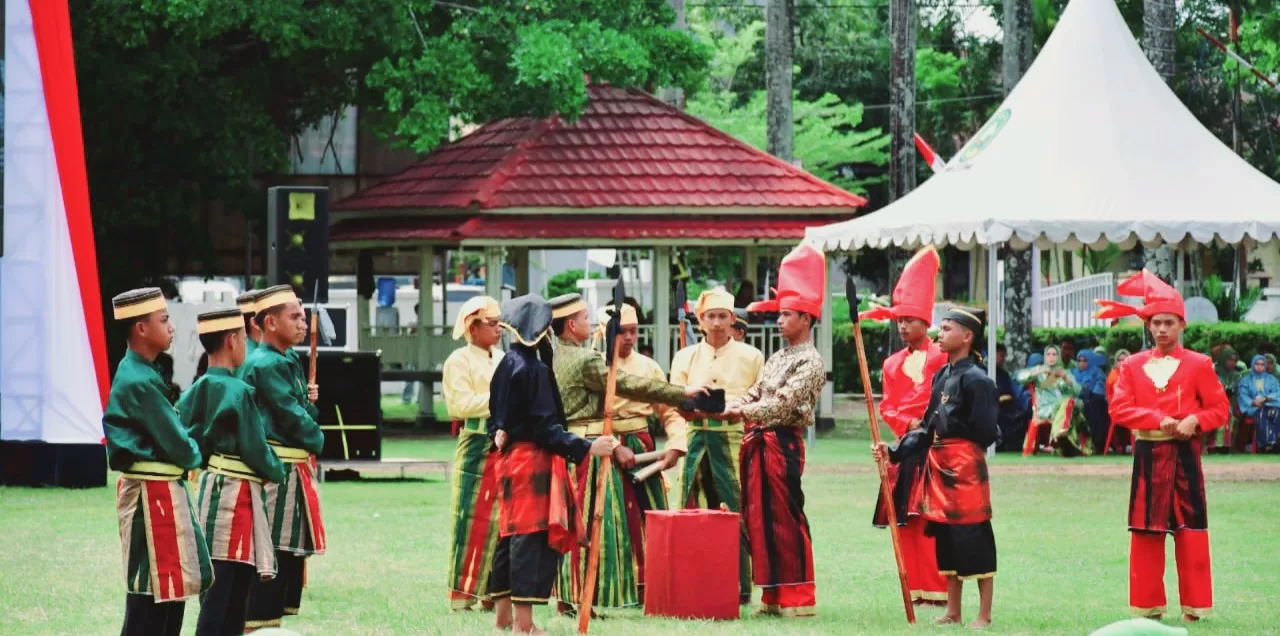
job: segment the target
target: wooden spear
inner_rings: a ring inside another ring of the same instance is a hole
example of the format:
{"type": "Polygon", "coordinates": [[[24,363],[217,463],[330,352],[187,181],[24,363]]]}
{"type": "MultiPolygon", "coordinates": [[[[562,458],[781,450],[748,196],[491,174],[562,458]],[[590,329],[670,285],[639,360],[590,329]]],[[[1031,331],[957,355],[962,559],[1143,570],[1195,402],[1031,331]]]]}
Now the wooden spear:
{"type": "MultiPolygon", "coordinates": [[[[915,613],[909,589],[904,558],[900,541],[895,502],[893,496],[893,488],[888,476],[887,459],[876,462],[881,482],[881,500],[885,503],[890,533],[907,621],[910,625],[915,623],[915,613]]],[[[846,272],[846,300],[848,304],[868,413],[873,444],[877,445],[881,444],[880,427],[873,397],[864,343],[858,313],[858,300],[852,274],[846,272]]]]}

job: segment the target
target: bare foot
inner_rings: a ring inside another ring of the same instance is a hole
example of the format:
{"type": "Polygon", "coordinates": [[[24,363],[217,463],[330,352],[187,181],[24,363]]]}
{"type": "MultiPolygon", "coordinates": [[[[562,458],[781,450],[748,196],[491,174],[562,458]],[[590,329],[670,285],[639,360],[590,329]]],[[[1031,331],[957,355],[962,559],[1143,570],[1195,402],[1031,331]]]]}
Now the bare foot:
{"type": "Polygon", "coordinates": [[[514,631],[511,633],[523,636],[547,636],[547,632],[541,629],[536,626],[532,626],[530,630],[526,631],[514,631]]]}
{"type": "Polygon", "coordinates": [[[1182,619],[1186,622],[1198,622],[1200,619],[1200,617],[1189,614],[1184,614],[1182,619]]]}
{"type": "Polygon", "coordinates": [[[990,618],[977,618],[969,624],[969,628],[974,629],[984,629],[992,624],[990,618]]]}
{"type": "Polygon", "coordinates": [[[934,625],[939,626],[956,625],[962,623],[962,618],[958,616],[953,616],[949,615],[944,615],[934,620],[934,625]]]}
{"type": "Polygon", "coordinates": [[[504,620],[500,619],[495,622],[495,629],[500,630],[508,630],[512,629],[513,621],[510,619],[504,620]]]}
{"type": "Polygon", "coordinates": [[[577,616],[576,609],[571,604],[563,602],[557,602],[557,609],[558,613],[567,617],[573,618],[577,616]]]}

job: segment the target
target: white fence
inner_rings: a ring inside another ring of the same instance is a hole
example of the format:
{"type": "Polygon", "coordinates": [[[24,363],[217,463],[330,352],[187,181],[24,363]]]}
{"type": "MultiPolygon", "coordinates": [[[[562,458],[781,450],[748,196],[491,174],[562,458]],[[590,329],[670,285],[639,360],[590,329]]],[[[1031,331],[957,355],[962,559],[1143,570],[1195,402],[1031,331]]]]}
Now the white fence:
{"type": "Polygon", "coordinates": [[[1107,326],[1108,321],[1095,319],[1093,315],[1100,308],[1094,301],[1098,299],[1115,300],[1115,282],[1113,273],[1101,273],[1042,288],[1040,292],[1038,311],[1040,320],[1035,323],[1039,326],[1071,328],[1093,326],[1107,326]]]}

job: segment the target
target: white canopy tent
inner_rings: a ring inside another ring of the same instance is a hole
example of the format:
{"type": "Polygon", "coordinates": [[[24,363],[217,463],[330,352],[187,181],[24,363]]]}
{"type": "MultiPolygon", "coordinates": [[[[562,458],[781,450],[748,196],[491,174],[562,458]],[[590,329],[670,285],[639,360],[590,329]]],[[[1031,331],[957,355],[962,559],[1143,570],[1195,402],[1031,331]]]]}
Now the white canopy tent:
{"type": "MultiPolygon", "coordinates": [[[[872,214],[841,223],[808,228],[805,238],[828,250],[953,244],[965,249],[988,245],[989,303],[998,298],[996,246],[1007,243],[1016,248],[1118,244],[1122,245],[1220,241],[1236,244],[1247,238],[1267,243],[1280,233],[1280,186],[1241,159],[1198,122],[1149,64],[1112,0],[1071,0],[1056,28],[1029,71],[988,122],[945,168],[908,196],[872,214]]],[[[990,324],[989,353],[994,357],[996,324],[990,324]]]]}

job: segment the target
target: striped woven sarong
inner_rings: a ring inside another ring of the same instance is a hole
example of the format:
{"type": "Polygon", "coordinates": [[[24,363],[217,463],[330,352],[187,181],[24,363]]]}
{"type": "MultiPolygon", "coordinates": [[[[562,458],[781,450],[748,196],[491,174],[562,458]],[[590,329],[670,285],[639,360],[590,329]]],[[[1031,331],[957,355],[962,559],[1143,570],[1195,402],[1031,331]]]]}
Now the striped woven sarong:
{"type": "Polygon", "coordinates": [[[212,559],[253,565],[260,577],[274,577],[276,573],[275,550],[266,512],[263,484],[206,470],[202,472],[198,489],[198,519],[212,559]]]}
{"type": "Polygon", "coordinates": [[[326,539],[317,486],[312,465],[309,461],[291,462],[281,457],[287,467],[287,476],[283,484],[268,483],[263,485],[268,521],[271,525],[272,542],[277,550],[304,556],[324,554],[326,547],[326,539]]]}
{"type": "MultiPolygon", "coordinates": [[[[744,433],[744,424],[709,419],[699,422],[690,422],[687,434],[687,450],[679,482],[679,504],[682,509],[718,509],[722,502],[731,512],[741,512],[740,454],[744,433]]],[[[748,594],[752,591],[750,558],[744,524],[740,545],[739,567],[740,593],[748,594]]]]}
{"type": "MultiPolygon", "coordinates": [[[[661,475],[656,475],[639,484],[633,482],[629,473],[614,465],[606,483],[600,557],[594,606],[612,608],[637,606],[643,602],[641,591],[644,582],[644,542],[643,523],[645,510],[667,510],[665,489],[661,475]]],[[[586,529],[583,544],[589,542],[592,530],[600,461],[599,457],[589,457],[575,468],[575,478],[578,509],[586,529]]],[[[557,584],[560,601],[576,605],[581,597],[589,554],[587,545],[580,545],[563,559],[557,584]]],[[[647,431],[618,434],[620,441],[636,454],[654,451],[654,441],[647,431]]]]}
{"type": "Polygon", "coordinates": [[[451,553],[449,563],[448,583],[450,590],[450,605],[452,609],[466,609],[486,593],[494,554],[498,543],[497,468],[496,456],[489,454],[489,439],[483,429],[483,419],[468,419],[460,430],[452,467],[452,498],[451,553]]]}
{"type": "Polygon", "coordinates": [[[156,602],[179,601],[196,596],[212,585],[213,571],[207,546],[199,529],[184,480],[137,479],[123,475],[117,483],[117,511],[127,590],[131,594],[152,595],[156,602]]]}
{"type": "Polygon", "coordinates": [[[815,580],[810,528],[804,510],[804,496],[801,484],[805,460],[805,449],[800,428],[783,427],[753,428],[747,433],[743,448],[742,477],[745,501],[743,514],[748,530],[755,584],[765,588],[813,584],[815,580]]]}

